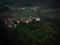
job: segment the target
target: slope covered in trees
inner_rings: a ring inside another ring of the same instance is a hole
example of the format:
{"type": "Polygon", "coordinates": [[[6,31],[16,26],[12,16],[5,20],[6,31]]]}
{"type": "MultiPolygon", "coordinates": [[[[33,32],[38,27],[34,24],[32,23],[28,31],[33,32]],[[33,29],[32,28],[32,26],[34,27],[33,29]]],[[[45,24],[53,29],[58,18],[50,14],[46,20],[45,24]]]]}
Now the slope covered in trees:
{"type": "Polygon", "coordinates": [[[33,21],[33,22],[28,24],[22,23],[18,24],[17,28],[16,29],[12,28],[8,28],[4,23],[4,22],[0,20],[0,28],[1,26],[0,31],[0,36],[1,34],[0,40],[1,38],[0,43],[2,45],[6,45],[4,44],[9,45],[59,45],[60,43],[59,44],[60,40],[60,36],[59,38],[60,33],[60,29],[59,26],[60,20],[58,19],[51,19],[47,17],[45,19],[44,17],[40,19],[42,20],[39,22],[33,21]],[[48,18],[48,19],[47,20],[47,18],[48,18]]]}
{"type": "Polygon", "coordinates": [[[60,45],[60,35],[59,37],[60,33],[60,8],[58,9],[60,2],[59,4],[59,0],[53,0],[55,1],[49,0],[51,1],[43,0],[0,0],[0,2],[3,2],[0,4],[4,4],[2,5],[0,5],[0,15],[1,13],[0,18],[0,45],[60,45]],[[22,23],[20,24],[16,24],[18,25],[16,29],[7,27],[5,23],[1,20],[3,20],[3,17],[4,19],[6,15],[7,17],[14,16],[12,17],[17,18],[29,16],[30,15],[35,16],[40,15],[38,16],[42,16],[41,19],[41,21],[39,22],[33,21],[32,23],[26,24],[22,23]],[[22,7],[26,7],[26,9],[22,10],[24,9],[17,9],[19,10],[15,9],[14,11],[10,10],[11,8],[8,6],[15,7],[13,8],[21,6],[22,7]],[[33,6],[37,6],[37,11],[31,10],[30,7],[33,6]],[[7,8],[6,5],[6,4],[8,4],[7,8]]]}

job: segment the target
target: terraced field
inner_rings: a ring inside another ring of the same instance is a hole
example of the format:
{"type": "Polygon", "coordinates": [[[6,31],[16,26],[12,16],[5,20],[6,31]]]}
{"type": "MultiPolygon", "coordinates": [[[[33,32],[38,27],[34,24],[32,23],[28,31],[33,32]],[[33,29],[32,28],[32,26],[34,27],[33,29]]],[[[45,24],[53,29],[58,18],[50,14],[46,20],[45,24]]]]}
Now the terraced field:
{"type": "Polygon", "coordinates": [[[60,11],[57,9],[43,8],[38,7],[38,10],[36,11],[32,10],[29,8],[23,9],[25,10],[22,9],[10,12],[6,13],[5,13],[2,15],[9,16],[13,16],[15,18],[25,17],[30,15],[35,16],[40,15],[38,16],[42,16],[41,21],[40,22],[34,21],[31,23],[27,24],[23,23],[17,24],[18,25],[16,29],[12,28],[8,28],[4,23],[4,22],[0,20],[0,28],[1,26],[0,31],[0,36],[1,34],[0,40],[1,44],[0,42],[1,45],[7,44],[5,45],[60,45],[59,41],[60,43],[60,35],[59,37],[60,33],[60,26],[59,28],[60,24],[60,11]]]}
{"type": "Polygon", "coordinates": [[[42,16],[55,17],[60,17],[60,9],[54,9],[42,7],[37,7],[37,10],[32,10],[31,7],[27,7],[24,9],[17,9],[19,10],[16,9],[15,11],[11,11],[7,13],[3,13],[4,16],[12,16],[16,18],[24,17],[27,16],[31,16],[29,15],[35,16],[39,15],[42,16]]]}

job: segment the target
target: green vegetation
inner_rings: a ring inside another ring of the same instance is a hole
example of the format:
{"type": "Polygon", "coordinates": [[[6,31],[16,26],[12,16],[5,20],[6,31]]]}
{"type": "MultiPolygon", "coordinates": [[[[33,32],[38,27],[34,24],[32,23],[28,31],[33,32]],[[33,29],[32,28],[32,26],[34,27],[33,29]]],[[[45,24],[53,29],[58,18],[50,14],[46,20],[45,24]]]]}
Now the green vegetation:
{"type": "Polygon", "coordinates": [[[3,15],[5,15],[5,16],[13,16],[14,18],[20,18],[21,17],[29,16],[29,15],[36,16],[39,15],[39,16],[43,16],[44,18],[40,22],[36,22],[36,21],[33,22],[28,24],[24,24],[24,23],[18,24],[17,28],[16,29],[13,29],[13,28],[8,28],[8,27],[6,27],[6,25],[4,24],[4,22],[0,21],[0,26],[1,28],[0,28],[0,33],[1,33],[1,35],[3,35],[3,36],[1,36],[1,38],[2,40],[1,43],[3,43],[1,45],[4,43],[4,44],[9,45],[10,44],[10,45],[59,45],[59,42],[60,42],[59,34],[60,35],[59,24],[60,22],[59,22],[60,20],[59,19],[60,19],[59,17],[60,17],[60,11],[59,11],[60,9],[58,10],[58,9],[43,8],[43,7],[38,7],[38,10],[37,11],[34,11],[28,8],[24,10],[21,9],[20,10],[12,11],[13,12],[3,13],[3,15]],[[49,18],[44,17],[45,16],[49,17],[49,18]],[[56,18],[56,20],[53,19],[56,18]],[[59,21],[57,21],[58,19],[59,21]],[[59,18],[57,19],[57,18],[59,18]],[[50,19],[52,19],[50,20],[50,19]]]}
{"type": "Polygon", "coordinates": [[[39,15],[42,16],[47,16],[51,18],[52,17],[58,17],[56,18],[60,17],[60,9],[47,8],[43,7],[39,7],[38,6],[37,11],[35,11],[31,9],[28,7],[27,6],[25,10],[21,9],[15,10],[16,11],[11,11],[7,13],[3,13],[4,16],[12,16],[16,18],[25,17],[30,15],[35,16],[39,15]]]}
{"type": "MultiPolygon", "coordinates": [[[[6,26],[7,25],[3,24],[4,27],[0,30],[2,30],[4,31],[0,31],[4,34],[2,34],[4,37],[5,42],[6,41],[5,44],[6,44],[9,45],[7,44],[16,45],[14,44],[19,45],[59,45],[59,41],[58,43],[59,39],[59,36],[58,36],[60,32],[59,31],[58,26],[57,28],[58,24],[50,23],[52,22],[44,21],[38,22],[34,21],[34,22],[27,24],[22,23],[18,24],[17,28],[15,29],[6,27],[6,26]],[[5,30],[3,30],[4,28],[5,30]],[[5,39],[6,39],[6,40],[5,40],[5,39]]],[[[0,24],[1,24],[1,23],[0,22],[0,24]]]]}

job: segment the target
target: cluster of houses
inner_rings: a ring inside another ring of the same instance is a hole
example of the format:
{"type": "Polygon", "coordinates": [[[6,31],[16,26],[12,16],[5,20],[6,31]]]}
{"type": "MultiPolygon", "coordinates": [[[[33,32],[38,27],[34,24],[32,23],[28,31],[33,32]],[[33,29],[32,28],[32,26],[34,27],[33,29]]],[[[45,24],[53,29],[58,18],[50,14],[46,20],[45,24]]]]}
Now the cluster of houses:
{"type": "Polygon", "coordinates": [[[22,10],[29,9],[36,11],[38,10],[38,7],[18,7],[16,8],[17,10],[24,9],[22,10]]]}
{"type": "Polygon", "coordinates": [[[21,7],[14,5],[16,6],[5,5],[11,9],[9,10],[15,10],[13,11],[18,10],[23,9],[21,10],[30,9],[36,11],[38,10],[38,7],[37,6],[27,7],[21,7]]]}
{"type": "Polygon", "coordinates": [[[4,18],[4,22],[7,26],[13,28],[11,27],[16,28],[17,26],[17,24],[26,23],[26,24],[31,23],[35,20],[36,21],[38,22],[42,20],[38,17],[34,17],[30,16],[29,17],[25,17],[18,19],[14,19],[16,18],[9,17],[5,19],[4,18]]]}

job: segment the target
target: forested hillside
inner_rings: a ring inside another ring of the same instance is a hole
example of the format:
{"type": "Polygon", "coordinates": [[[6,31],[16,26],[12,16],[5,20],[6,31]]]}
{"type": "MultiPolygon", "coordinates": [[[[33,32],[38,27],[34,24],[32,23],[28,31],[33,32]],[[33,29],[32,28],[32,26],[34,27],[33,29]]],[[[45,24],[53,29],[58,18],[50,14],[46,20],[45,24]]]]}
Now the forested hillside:
{"type": "Polygon", "coordinates": [[[60,45],[60,4],[59,0],[0,0],[0,45],[60,45]],[[33,19],[33,21],[29,23],[28,24],[28,20],[27,23],[22,23],[23,22],[26,20],[27,20],[27,17],[29,20],[29,16],[35,17],[33,16],[38,17],[42,20],[37,21],[33,19]],[[20,19],[19,20],[20,21],[21,21],[20,18],[21,19],[24,18],[25,20],[24,19],[21,23],[17,22],[19,23],[15,22],[13,22],[16,20],[17,21],[16,19],[20,19]],[[14,19],[15,20],[14,21],[12,21],[10,20],[14,19]],[[6,25],[10,25],[9,27],[6,25]],[[12,26],[11,27],[11,22],[12,24],[12,26]],[[13,23],[14,24],[15,24],[14,26],[13,23]],[[13,27],[15,26],[15,28],[13,27]],[[9,20],[6,20],[7,19],[9,20]]]}

